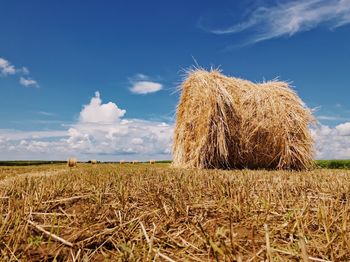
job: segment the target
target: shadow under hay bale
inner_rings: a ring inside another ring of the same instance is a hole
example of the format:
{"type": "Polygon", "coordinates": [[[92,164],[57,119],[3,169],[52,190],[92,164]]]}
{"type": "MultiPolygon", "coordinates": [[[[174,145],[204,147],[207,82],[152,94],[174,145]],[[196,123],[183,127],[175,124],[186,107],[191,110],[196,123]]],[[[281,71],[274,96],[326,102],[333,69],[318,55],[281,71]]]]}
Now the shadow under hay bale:
{"type": "Polygon", "coordinates": [[[181,89],[182,94],[177,109],[176,123],[174,135],[173,152],[173,166],[189,168],[257,168],[302,170],[311,168],[314,164],[313,157],[313,141],[308,127],[314,120],[310,111],[286,82],[278,81],[272,81],[260,84],[256,84],[249,81],[225,76],[217,70],[207,71],[200,69],[189,71],[187,79],[183,83],[181,89]]]}

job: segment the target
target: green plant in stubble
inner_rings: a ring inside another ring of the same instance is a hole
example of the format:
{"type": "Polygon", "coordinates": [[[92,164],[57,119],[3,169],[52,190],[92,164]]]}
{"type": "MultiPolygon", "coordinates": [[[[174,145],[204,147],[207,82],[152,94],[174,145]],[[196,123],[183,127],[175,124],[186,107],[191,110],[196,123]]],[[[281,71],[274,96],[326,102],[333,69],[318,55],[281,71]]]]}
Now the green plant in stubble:
{"type": "Polygon", "coordinates": [[[27,240],[27,242],[29,245],[40,246],[43,240],[42,236],[36,235],[34,236],[29,236],[27,240]]]}

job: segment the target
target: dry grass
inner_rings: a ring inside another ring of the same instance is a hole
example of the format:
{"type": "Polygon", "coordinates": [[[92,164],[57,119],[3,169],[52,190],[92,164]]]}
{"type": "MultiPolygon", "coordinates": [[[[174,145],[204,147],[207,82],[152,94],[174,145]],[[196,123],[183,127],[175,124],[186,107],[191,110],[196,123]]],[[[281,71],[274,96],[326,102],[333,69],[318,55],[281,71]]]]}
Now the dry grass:
{"type": "Polygon", "coordinates": [[[313,167],[313,142],[308,126],[313,120],[310,110],[306,108],[300,99],[287,83],[280,81],[272,81],[260,84],[256,84],[245,80],[224,76],[219,71],[215,70],[209,72],[202,69],[197,69],[189,72],[181,88],[181,98],[178,106],[173,148],[173,166],[189,168],[261,168],[305,170],[313,167]]]}
{"type": "Polygon", "coordinates": [[[101,164],[93,168],[88,164],[81,164],[72,170],[61,164],[62,173],[56,176],[38,177],[20,177],[0,190],[0,261],[43,261],[47,260],[66,261],[185,261],[261,261],[268,258],[272,261],[349,261],[350,239],[350,171],[336,170],[316,170],[308,172],[268,171],[247,171],[191,170],[173,169],[166,165],[101,164]]]}
{"type": "Polygon", "coordinates": [[[48,165],[40,165],[34,166],[36,165],[22,166],[0,166],[0,181],[4,180],[3,179],[11,177],[11,178],[16,176],[19,175],[35,173],[49,171],[53,171],[62,169],[62,164],[52,164],[48,165]]]}

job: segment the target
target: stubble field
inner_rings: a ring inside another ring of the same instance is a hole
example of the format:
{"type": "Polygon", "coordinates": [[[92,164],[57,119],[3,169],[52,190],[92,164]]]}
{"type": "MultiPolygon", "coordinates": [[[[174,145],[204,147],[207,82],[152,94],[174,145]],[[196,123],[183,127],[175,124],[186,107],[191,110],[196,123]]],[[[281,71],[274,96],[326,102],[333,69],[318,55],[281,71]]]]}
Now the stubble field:
{"type": "Polygon", "coordinates": [[[73,169],[61,164],[25,167],[0,167],[0,261],[190,261],[350,261],[350,170],[315,169],[309,172],[265,171],[238,170],[234,171],[210,170],[186,170],[170,168],[168,164],[123,164],[80,164],[73,169]]]}

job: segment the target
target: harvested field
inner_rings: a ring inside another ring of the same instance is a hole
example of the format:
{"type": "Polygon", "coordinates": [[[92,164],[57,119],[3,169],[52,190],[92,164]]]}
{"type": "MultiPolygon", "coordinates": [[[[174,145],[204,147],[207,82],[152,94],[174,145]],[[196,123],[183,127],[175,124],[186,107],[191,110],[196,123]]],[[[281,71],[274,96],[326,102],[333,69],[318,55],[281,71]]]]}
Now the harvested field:
{"type": "Polygon", "coordinates": [[[43,165],[45,164],[41,165],[37,165],[19,166],[0,166],[0,181],[7,178],[12,178],[18,175],[29,174],[48,171],[53,171],[60,170],[64,168],[64,165],[60,164],[50,164],[43,165]]]}
{"type": "Polygon", "coordinates": [[[0,261],[43,261],[47,260],[68,261],[139,261],[260,261],[268,259],[274,261],[350,261],[350,171],[319,169],[307,172],[271,171],[260,171],[186,170],[170,168],[168,164],[138,165],[101,164],[93,168],[88,164],[81,164],[72,170],[64,164],[41,166],[39,171],[62,170],[55,176],[22,176],[16,167],[8,168],[1,173],[14,172],[8,176],[18,176],[5,187],[0,187],[0,261]]]}

